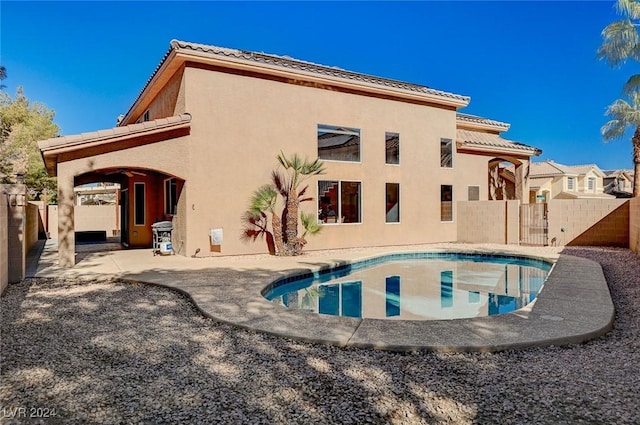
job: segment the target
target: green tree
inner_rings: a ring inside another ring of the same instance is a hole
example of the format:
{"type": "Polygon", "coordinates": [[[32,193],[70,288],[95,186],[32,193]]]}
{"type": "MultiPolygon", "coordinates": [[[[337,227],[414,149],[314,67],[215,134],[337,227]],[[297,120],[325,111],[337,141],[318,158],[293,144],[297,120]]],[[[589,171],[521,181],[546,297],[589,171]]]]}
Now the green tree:
{"type": "Polygon", "coordinates": [[[634,181],[633,196],[636,197],[640,196],[640,93],[634,92],[629,94],[631,102],[619,99],[608,107],[605,114],[611,119],[602,127],[601,132],[605,141],[608,141],[622,138],[628,128],[632,128],[634,132],[631,140],[632,142],[634,169],[634,181]]]}
{"type": "Polygon", "coordinates": [[[18,87],[14,100],[5,92],[0,92],[0,183],[17,183],[17,175],[23,175],[25,184],[29,187],[30,198],[35,199],[46,190],[50,194],[55,194],[57,190],[56,179],[48,177],[36,141],[56,137],[59,133],[59,128],[53,121],[55,112],[39,102],[30,102],[24,94],[23,89],[18,87]]]}
{"type": "Polygon", "coordinates": [[[301,187],[302,183],[311,176],[325,173],[323,163],[318,159],[311,161],[296,154],[288,157],[281,153],[276,157],[281,167],[272,172],[272,183],[262,186],[253,193],[248,209],[243,216],[244,227],[243,234],[243,239],[253,241],[265,235],[270,253],[283,256],[299,255],[306,243],[306,236],[320,231],[321,227],[314,216],[300,211],[299,206],[301,202],[311,201],[313,198],[305,196],[308,186],[301,187]],[[277,210],[278,194],[283,198],[283,208],[280,215],[277,210]],[[302,236],[298,238],[298,228],[300,222],[305,230],[302,236]],[[267,226],[270,218],[272,231],[267,226]]]}

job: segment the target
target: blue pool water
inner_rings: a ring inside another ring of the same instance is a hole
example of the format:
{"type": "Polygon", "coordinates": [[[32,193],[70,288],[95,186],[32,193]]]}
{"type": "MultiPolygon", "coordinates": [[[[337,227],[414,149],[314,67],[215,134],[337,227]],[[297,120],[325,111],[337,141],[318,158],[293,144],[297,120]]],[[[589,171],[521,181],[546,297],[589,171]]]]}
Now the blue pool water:
{"type": "Polygon", "coordinates": [[[512,256],[446,253],[409,253],[389,255],[359,262],[334,269],[277,280],[263,290],[263,295],[272,302],[311,313],[353,317],[395,320],[436,320],[477,317],[507,313],[523,307],[533,301],[539,292],[551,268],[551,264],[545,261],[512,256]]]}

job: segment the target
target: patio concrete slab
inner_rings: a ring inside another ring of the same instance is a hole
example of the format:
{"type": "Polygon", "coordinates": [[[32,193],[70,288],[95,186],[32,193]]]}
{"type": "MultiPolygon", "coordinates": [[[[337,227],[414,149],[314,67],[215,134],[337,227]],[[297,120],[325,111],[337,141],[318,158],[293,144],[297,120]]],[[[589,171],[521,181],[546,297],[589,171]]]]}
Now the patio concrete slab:
{"type": "Polygon", "coordinates": [[[441,244],[397,247],[385,247],[309,252],[297,257],[275,257],[266,255],[196,258],[177,256],[154,256],[151,250],[118,250],[91,252],[91,247],[83,247],[75,267],[68,269],[57,267],[57,242],[51,240],[32,252],[27,275],[33,277],[58,277],[84,279],[104,279],[117,278],[163,286],[184,293],[208,317],[258,332],[263,332],[300,340],[344,346],[368,347],[396,351],[419,350],[446,351],[494,351],[525,347],[579,343],[607,333],[613,326],[614,308],[600,265],[589,260],[559,254],[560,248],[549,248],[494,245],[441,244]],[[535,303],[512,313],[480,318],[433,321],[392,321],[329,316],[306,313],[269,302],[260,293],[265,287],[279,278],[330,269],[337,266],[393,253],[405,252],[456,252],[509,254],[557,261],[535,303]]]}

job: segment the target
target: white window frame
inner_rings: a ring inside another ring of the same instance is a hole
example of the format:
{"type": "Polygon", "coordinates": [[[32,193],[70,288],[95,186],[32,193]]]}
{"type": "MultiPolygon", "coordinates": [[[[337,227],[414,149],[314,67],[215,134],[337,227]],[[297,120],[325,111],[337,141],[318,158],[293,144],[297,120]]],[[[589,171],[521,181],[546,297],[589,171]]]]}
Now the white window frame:
{"type": "Polygon", "coordinates": [[[357,164],[362,163],[363,154],[362,131],[360,128],[351,127],[343,126],[338,126],[326,124],[317,124],[316,129],[316,147],[318,155],[318,158],[325,162],[331,162],[350,163],[357,164]],[[325,133],[344,134],[352,135],[356,131],[359,138],[358,153],[358,160],[354,161],[350,160],[333,159],[329,159],[321,158],[320,155],[317,136],[322,127],[325,131],[326,129],[325,133]],[[342,128],[347,130],[338,130],[342,128]]]}
{"type": "Polygon", "coordinates": [[[454,185],[450,184],[442,184],[440,185],[441,191],[440,190],[441,198],[439,204],[442,209],[442,202],[446,202],[442,200],[442,187],[445,186],[449,186],[451,189],[451,219],[449,220],[442,220],[442,210],[441,208],[440,221],[442,223],[454,223],[455,219],[454,202],[454,185]]]}
{"type": "Polygon", "coordinates": [[[447,138],[440,138],[440,168],[443,169],[453,169],[454,167],[454,150],[455,152],[454,146],[453,139],[447,138]],[[444,166],[442,163],[442,145],[446,140],[450,144],[451,154],[450,152],[451,158],[451,162],[450,166],[444,166]]]}
{"type": "Polygon", "coordinates": [[[396,166],[400,166],[401,162],[401,156],[400,137],[400,133],[387,131],[386,133],[385,131],[385,165],[396,166]],[[388,134],[393,134],[398,136],[398,161],[397,163],[393,163],[387,162],[386,155],[386,149],[387,135],[390,135],[388,134]]]}
{"type": "Polygon", "coordinates": [[[570,191],[576,191],[576,177],[567,177],[567,190],[570,191]]]}
{"type": "Polygon", "coordinates": [[[387,224],[396,225],[401,223],[401,213],[402,209],[401,194],[401,190],[400,186],[401,186],[399,182],[385,182],[385,200],[384,198],[385,204],[385,224],[387,224]],[[387,185],[389,184],[393,184],[397,185],[398,191],[398,203],[397,201],[398,209],[398,220],[396,221],[387,221],[386,217],[387,189],[387,185]]]}
{"type": "Polygon", "coordinates": [[[587,180],[587,188],[590,192],[594,192],[596,191],[597,183],[596,178],[594,177],[588,177],[587,180]]]}
{"type": "Polygon", "coordinates": [[[338,182],[337,191],[337,200],[338,204],[336,207],[336,222],[332,223],[327,223],[319,221],[323,226],[344,225],[359,225],[363,223],[363,198],[362,194],[363,186],[362,181],[354,180],[350,180],[332,179],[324,180],[318,179],[316,185],[317,197],[316,199],[320,200],[319,185],[320,181],[334,182],[338,182]],[[360,185],[359,198],[358,200],[359,204],[359,222],[350,222],[344,223],[342,220],[342,183],[357,183],[360,185]]]}

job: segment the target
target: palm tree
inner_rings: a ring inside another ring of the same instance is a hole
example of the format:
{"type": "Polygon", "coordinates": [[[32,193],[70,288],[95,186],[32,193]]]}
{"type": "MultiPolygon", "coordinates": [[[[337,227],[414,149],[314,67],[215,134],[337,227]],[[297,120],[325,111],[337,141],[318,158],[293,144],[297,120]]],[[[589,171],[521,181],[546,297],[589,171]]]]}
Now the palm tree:
{"type": "Polygon", "coordinates": [[[313,198],[303,198],[304,194],[308,188],[308,185],[299,190],[300,185],[310,176],[323,174],[325,170],[322,162],[316,158],[313,162],[296,154],[286,157],[282,152],[276,157],[280,164],[286,172],[286,176],[275,170],[273,174],[274,185],[285,199],[285,210],[283,211],[284,245],[284,249],[285,255],[296,255],[300,253],[301,246],[301,242],[298,238],[298,226],[299,206],[300,202],[311,200],[313,198]]]}
{"type": "Polygon", "coordinates": [[[609,141],[623,137],[626,129],[630,127],[634,129],[634,133],[631,139],[633,151],[634,173],[634,181],[633,196],[636,197],[640,196],[640,93],[636,91],[629,94],[631,103],[621,99],[617,100],[607,108],[605,115],[611,118],[601,129],[602,136],[605,141],[609,141]]]}
{"type": "Polygon", "coordinates": [[[275,211],[278,193],[272,185],[263,185],[253,193],[248,210],[245,213],[242,218],[245,225],[243,232],[243,239],[254,241],[260,237],[265,236],[270,254],[275,255],[283,252],[282,227],[280,218],[275,211]],[[268,219],[266,213],[271,214],[272,233],[268,229],[268,219]]]}

